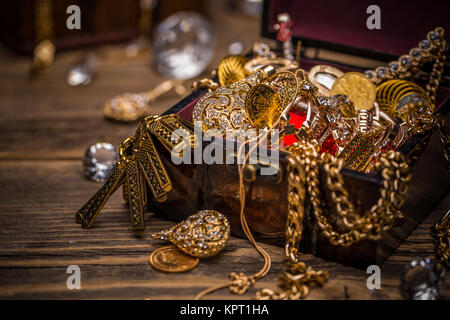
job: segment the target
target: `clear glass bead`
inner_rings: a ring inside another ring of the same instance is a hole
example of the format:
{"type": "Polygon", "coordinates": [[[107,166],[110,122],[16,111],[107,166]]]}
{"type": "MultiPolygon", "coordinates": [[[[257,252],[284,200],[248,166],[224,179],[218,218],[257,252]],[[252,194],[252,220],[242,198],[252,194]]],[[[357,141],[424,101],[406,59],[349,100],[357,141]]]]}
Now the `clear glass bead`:
{"type": "Polygon", "coordinates": [[[171,78],[184,79],[189,79],[199,75],[204,71],[211,61],[214,55],[214,46],[215,39],[212,25],[200,14],[191,12],[179,12],[172,15],[160,23],[157,28],[153,42],[153,48],[155,63],[157,68],[160,73],[171,78]]]}
{"type": "Polygon", "coordinates": [[[431,258],[423,258],[425,259],[415,260],[409,263],[402,274],[401,283],[401,292],[404,298],[410,300],[435,300],[439,298],[442,292],[445,282],[445,269],[442,264],[431,262],[431,258]]]}
{"type": "Polygon", "coordinates": [[[427,49],[431,47],[431,41],[427,39],[423,40],[420,43],[420,47],[423,49],[427,49]]]}
{"type": "Polygon", "coordinates": [[[399,67],[399,66],[398,62],[394,61],[393,61],[389,63],[388,66],[390,70],[390,71],[394,73],[394,72],[398,71],[399,67]]]}
{"type": "Polygon", "coordinates": [[[86,150],[83,161],[84,173],[87,178],[96,182],[104,182],[111,174],[113,168],[117,162],[118,157],[118,153],[113,145],[109,143],[100,142],[91,146],[86,150]]]}

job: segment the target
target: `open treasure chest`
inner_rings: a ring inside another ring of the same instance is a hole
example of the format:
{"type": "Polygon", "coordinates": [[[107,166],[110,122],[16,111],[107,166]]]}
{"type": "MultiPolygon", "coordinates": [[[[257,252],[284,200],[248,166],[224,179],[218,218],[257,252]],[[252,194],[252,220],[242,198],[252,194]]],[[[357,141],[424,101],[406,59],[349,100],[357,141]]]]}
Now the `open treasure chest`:
{"type": "Polygon", "coordinates": [[[450,80],[446,63],[447,46],[445,38],[450,29],[447,17],[435,12],[431,5],[420,11],[406,2],[403,12],[397,10],[401,5],[383,1],[378,7],[381,11],[381,27],[368,21],[371,12],[366,11],[371,3],[342,1],[331,4],[324,1],[297,1],[265,0],[261,35],[277,40],[278,47],[274,48],[263,42],[257,42],[247,56],[225,56],[212,77],[195,83],[191,94],[160,116],[148,117],[139,124],[136,135],[123,141],[118,163],[106,184],[76,213],[77,220],[85,227],[90,227],[110,195],[122,185],[125,200],[129,206],[133,232],[144,232],[144,211],[149,211],[169,220],[180,221],[201,209],[217,210],[229,219],[233,235],[244,237],[243,221],[258,241],[275,243],[285,247],[286,255],[294,261],[299,252],[307,252],[326,259],[358,267],[383,263],[415,228],[450,187],[449,142],[444,123],[450,104],[450,80]],[[346,63],[331,62],[317,54],[321,49],[347,58],[346,63]],[[364,68],[369,58],[382,61],[379,67],[364,68]],[[352,56],[358,63],[352,64],[352,56]]]}

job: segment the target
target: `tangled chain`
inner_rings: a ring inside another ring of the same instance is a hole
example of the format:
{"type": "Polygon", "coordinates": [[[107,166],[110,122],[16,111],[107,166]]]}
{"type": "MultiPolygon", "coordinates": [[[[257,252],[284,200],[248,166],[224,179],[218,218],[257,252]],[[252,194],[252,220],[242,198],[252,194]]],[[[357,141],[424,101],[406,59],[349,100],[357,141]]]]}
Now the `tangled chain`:
{"type": "Polygon", "coordinates": [[[256,281],[255,277],[249,276],[244,275],[246,274],[233,272],[229,274],[230,280],[230,282],[229,289],[232,293],[240,295],[244,294],[251,286],[253,286],[256,281]]]}
{"type": "Polygon", "coordinates": [[[367,213],[362,216],[356,211],[352,202],[349,198],[349,194],[344,185],[343,176],[339,173],[343,166],[343,161],[327,153],[323,154],[319,157],[313,145],[307,143],[299,144],[301,151],[300,156],[302,165],[305,169],[308,193],[314,209],[314,214],[318,226],[333,245],[348,246],[363,239],[377,240],[381,237],[381,233],[390,229],[397,219],[401,218],[403,213],[398,209],[402,206],[411,176],[408,166],[403,155],[399,152],[389,151],[383,153],[375,164],[375,168],[379,171],[382,179],[380,189],[380,197],[377,202],[367,213]],[[325,169],[326,177],[326,185],[329,191],[337,214],[342,219],[343,225],[349,230],[345,232],[337,231],[335,227],[329,222],[322,208],[320,192],[319,169],[320,164],[325,169]]]}
{"type": "Polygon", "coordinates": [[[431,229],[431,234],[433,238],[435,249],[436,258],[441,261],[445,264],[447,268],[450,268],[450,209],[431,229]]]}
{"type": "Polygon", "coordinates": [[[288,271],[282,273],[279,280],[279,286],[282,290],[281,292],[277,292],[270,289],[264,289],[258,292],[256,298],[259,300],[294,300],[303,299],[310,293],[310,286],[315,285],[322,287],[325,282],[327,281],[329,276],[327,271],[314,271],[311,266],[307,266],[304,262],[298,262],[296,263],[288,263],[288,271]]]}
{"type": "Polygon", "coordinates": [[[306,141],[291,146],[288,167],[288,200],[289,204],[286,231],[286,239],[285,254],[288,259],[288,270],[282,273],[279,280],[280,292],[269,289],[263,289],[257,293],[257,299],[265,300],[270,299],[304,299],[309,293],[309,286],[314,284],[321,286],[328,280],[328,273],[324,271],[315,271],[304,263],[298,261],[299,246],[301,238],[301,232],[304,213],[305,185],[307,189],[317,223],[323,233],[333,245],[348,246],[363,239],[377,240],[381,237],[381,233],[391,228],[396,220],[403,217],[399,209],[402,206],[411,176],[408,166],[402,154],[398,152],[390,151],[383,153],[375,165],[382,178],[380,190],[381,195],[377,202],[365,215],[361,216],[355,210],[354,206],[344,185],[344,181],[340,172],[344,164],[343,160],[326,153],[319,156],[314,146],[306,141]],[[326,185],[328,189],[338,217],[342,218],[342,224],[349,230],[344,232],[337,231],[324,214],[321,203],[319,173],[319,166],[323,166],[326,174],[326,185]]]}

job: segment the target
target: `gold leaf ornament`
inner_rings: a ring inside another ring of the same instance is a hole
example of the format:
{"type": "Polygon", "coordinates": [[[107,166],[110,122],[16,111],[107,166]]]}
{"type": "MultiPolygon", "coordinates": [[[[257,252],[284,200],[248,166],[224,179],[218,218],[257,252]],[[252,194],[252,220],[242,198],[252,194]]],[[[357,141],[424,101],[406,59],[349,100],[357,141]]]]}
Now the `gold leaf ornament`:
{"type": "Polygon", "coordinates": [[[276,90],[269,86],[264,84],[258,84],[251,88],[246,97],[245,104],[245,110],[248,118],[253,127],[258,128],[262,128],[271,127],[278,119],[283,109],[281,104],[280,95],[276,90]]]}

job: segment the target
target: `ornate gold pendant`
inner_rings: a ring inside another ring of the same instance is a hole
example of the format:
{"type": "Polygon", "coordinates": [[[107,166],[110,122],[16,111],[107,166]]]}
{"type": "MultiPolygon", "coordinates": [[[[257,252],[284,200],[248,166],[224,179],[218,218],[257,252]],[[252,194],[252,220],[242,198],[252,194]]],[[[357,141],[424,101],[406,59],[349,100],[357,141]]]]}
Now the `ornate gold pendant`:
{"type": "Polygon", "coordinates": [[[274,73],[274,68],[270,66],[264,69],[258,69],[253,74],[246,78],[230,85],[221,87],[213,91],[209,92],[203,97],[199,101],[194,108],[193,115],[193,121],[201,122],[203,130],[214,129],[219,129],[224,135],[227,130],[240,129],[250,129],[252,126],[246,115],[245,108],[245,102],[247,94],[252,87],[262,83],[274,73]]]}
{"type": "Polygon", "coordinates": [[[274,89],[267,85],[263,84],[259,84],[251,88],[247,95],[245,102],[245,110],[248,118],[253,127],[260,128],[271,127],[276,120],[280,115],[282,111],[280,97],[279,93],[274,89]]]}
{"type": "Polygon", "coordinates": [[[210,257],[219,253],[225,246],[230,234],[230,226],[226,217],[217,211],[211,210],[202,210],[191,216],[187,219],[168,229],[154,234],[151,237],[156,240],[165,240],[170,242],[185,253],[195,257],[202,258],[210,257]]]}

